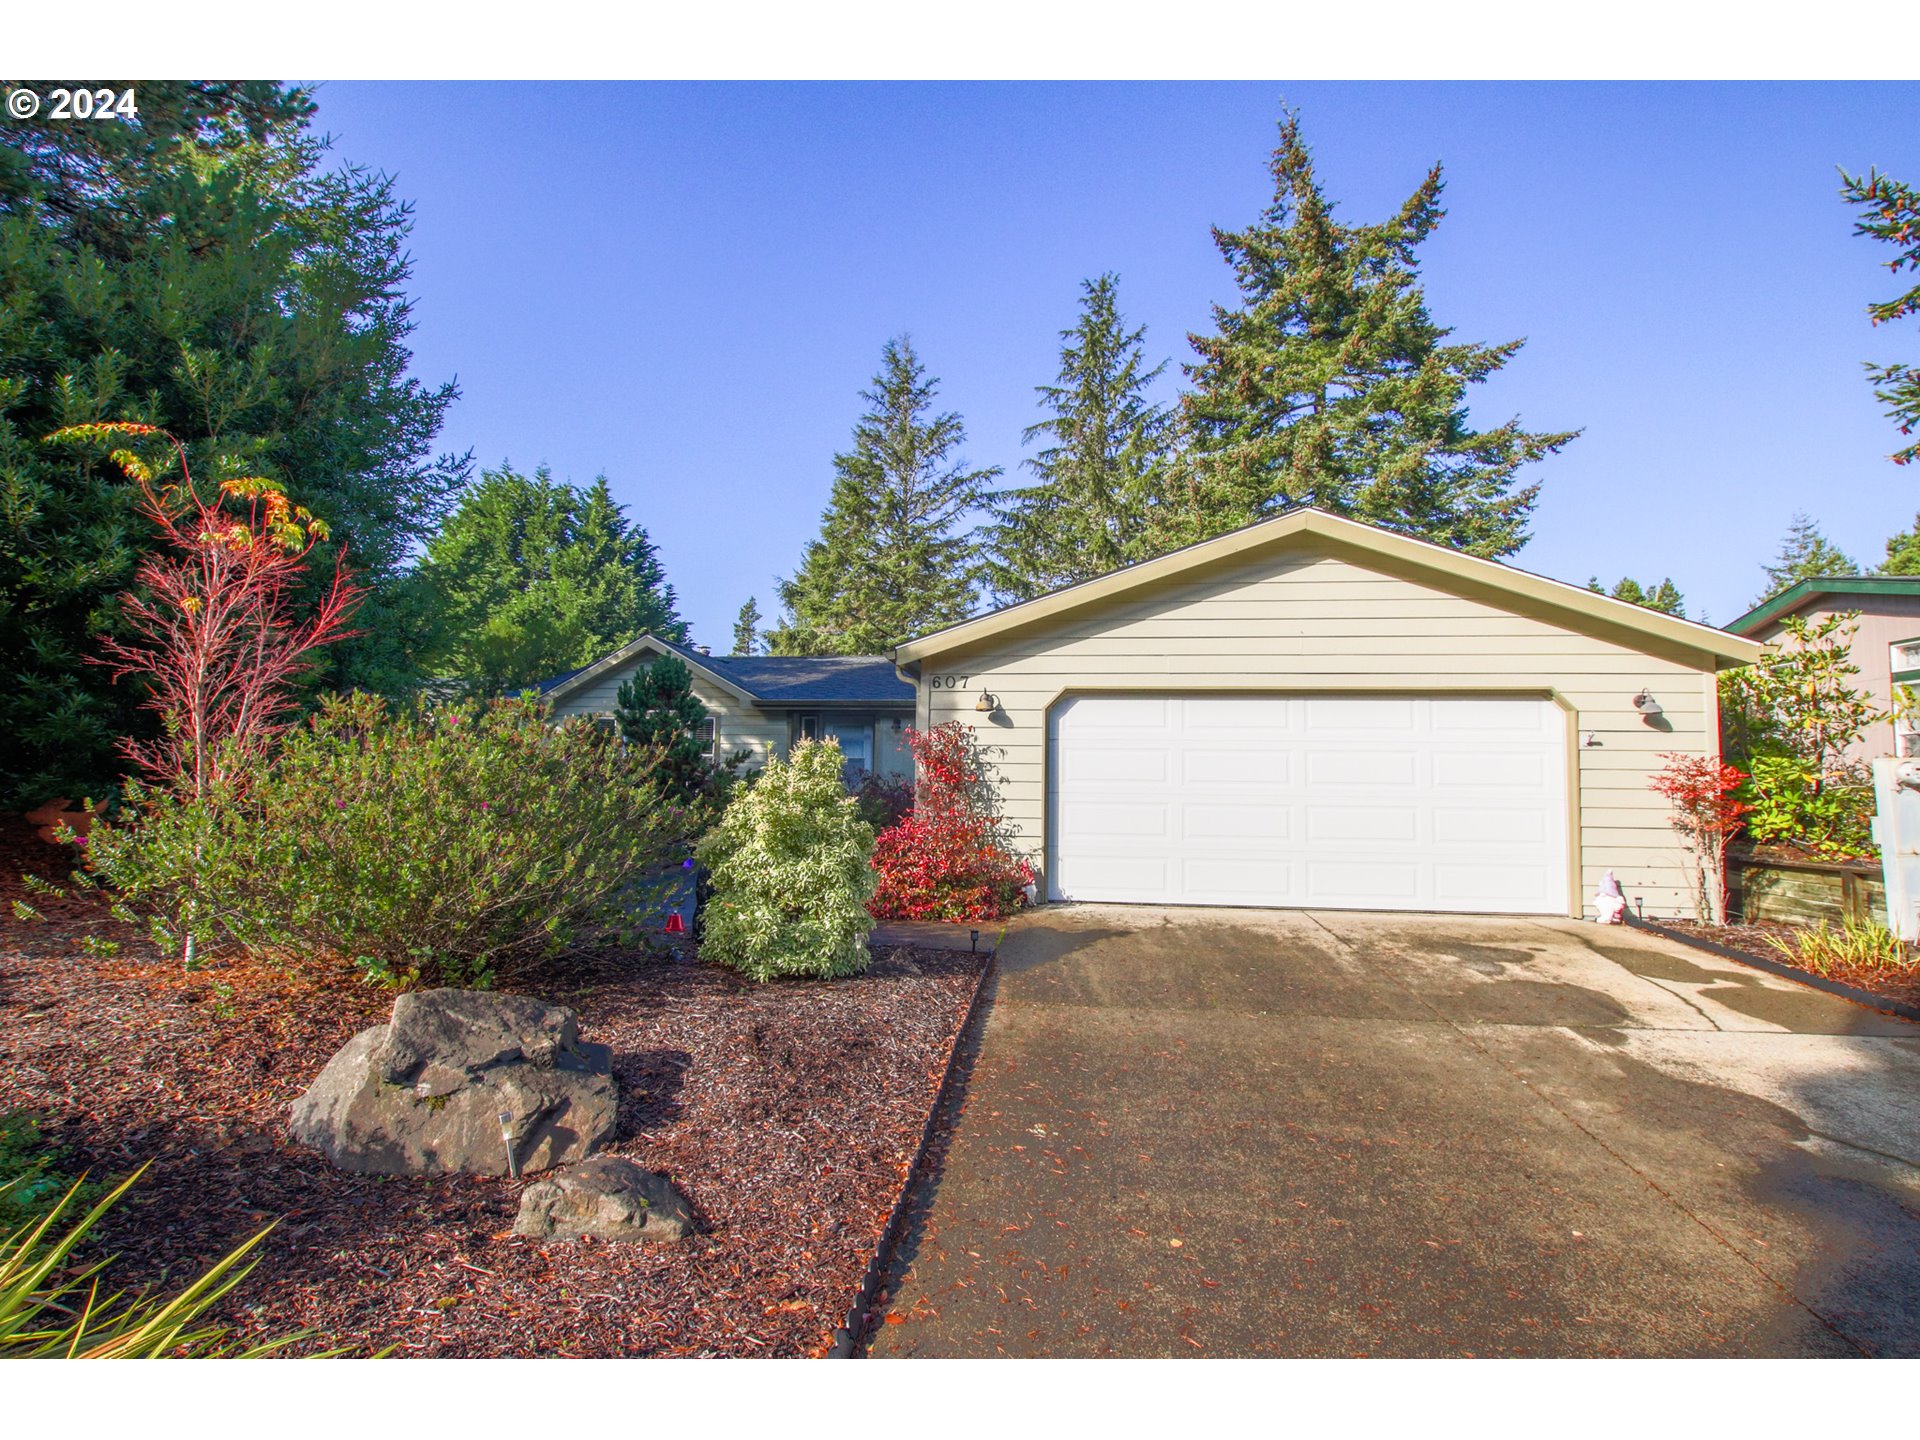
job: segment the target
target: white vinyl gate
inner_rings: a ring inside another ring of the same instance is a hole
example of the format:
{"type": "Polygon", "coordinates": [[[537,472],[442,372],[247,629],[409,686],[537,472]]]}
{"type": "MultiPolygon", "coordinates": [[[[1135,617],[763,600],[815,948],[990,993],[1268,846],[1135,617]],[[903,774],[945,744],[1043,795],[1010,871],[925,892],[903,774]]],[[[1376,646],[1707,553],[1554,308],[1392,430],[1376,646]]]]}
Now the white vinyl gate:
{"type": "Polygon", "coordinates": [[[1049,718],[1048,891],[1053,899],[1178,904],[1506,913],[1568,913],[1566,713],[1546,698],[1424,695],[1212,695],[1079,696],[1057,704],[1049,718]]]}

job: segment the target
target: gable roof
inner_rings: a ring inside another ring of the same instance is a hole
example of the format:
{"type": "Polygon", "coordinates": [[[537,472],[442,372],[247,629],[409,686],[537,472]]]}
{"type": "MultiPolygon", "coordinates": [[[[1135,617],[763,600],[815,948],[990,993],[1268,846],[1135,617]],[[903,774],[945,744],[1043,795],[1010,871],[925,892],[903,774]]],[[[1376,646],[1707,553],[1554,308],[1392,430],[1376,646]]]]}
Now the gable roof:
{"type": "Polygon", "coordinates": [[[863,704],[909,707],[914,703],[915,687],[900,678],[892,660],[877,656],[825,657],[712,656],[648,633],[589,665],[545,681],[537,688],[543,697],[556,700],[645,653],[672,654],[685,662],[694,674],[744,702],[756,706],[863,704]]]}
{"type": "Polygon", "coordinates": [[[1624,631],[1645,640],[1702,654],[1716,667],[1754,663],[1767,652],[1761,643],[1701,623],[1685,620],[1573,585],[1304,506],[1274,518],[902,643],[891,653],[897,663],[905,665],[1015,631],[1218,561],[1287,548],[1310,536],[1328,549],[1385,561],[1397,569],[1413,571],[1444,589],[1479,589],[1559,613],[1573,620],[1624,631]]]}
{"type": "Polygon", "coordinates": [[[716,685],[739,700],[751,703],[755,697],[736,683],[708,668],[709,657],[648,632],[597,661],[542,684],[538,689],[543,698],[556,699],[619,667],[628,660],[645,653],[659,655],[672,654],[686,663],[692,673],[716,685]]]}
{"type": "Polygon", "coordinates": [[[1781,618],[1829,596],[1862,597],[1885,595],[1920,598],[1920,576],[1825,576],[1801,580],[1779,594],[1759,603],[1727,626],[1733,633],[1750,636],[1781,618]]]}

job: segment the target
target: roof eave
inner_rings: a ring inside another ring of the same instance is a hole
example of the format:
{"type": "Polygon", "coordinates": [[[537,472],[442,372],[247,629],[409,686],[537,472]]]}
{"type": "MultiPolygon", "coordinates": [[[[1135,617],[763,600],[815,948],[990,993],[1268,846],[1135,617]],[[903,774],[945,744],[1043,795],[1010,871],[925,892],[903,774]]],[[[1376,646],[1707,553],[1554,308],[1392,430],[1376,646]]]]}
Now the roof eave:
{"type": "Polygon", "coordinates": [[[802,709],[815,710],[838,709],[896,709],[911,710],[916,702],[913,696],[883,699],[822,699],[774,697],[761,698],[754,703],[762,710],[787,710],[802,709]]]}
{"type": "Polygon", "coordinates": [[[1749,635],[1788,615],[1830,596],[1888,594],[1920,597],[1920,576],[1829,576],[1804,579],[1764,601],[1730,623],[1727,630],[1738,634],[1749,635]]]}

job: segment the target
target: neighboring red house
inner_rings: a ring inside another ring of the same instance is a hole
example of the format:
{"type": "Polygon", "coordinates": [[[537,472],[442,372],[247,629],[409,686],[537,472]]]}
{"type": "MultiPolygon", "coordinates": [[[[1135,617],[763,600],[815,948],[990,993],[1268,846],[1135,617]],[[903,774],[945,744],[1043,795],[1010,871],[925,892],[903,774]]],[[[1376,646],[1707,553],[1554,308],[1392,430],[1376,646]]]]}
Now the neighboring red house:
{"type": "MultiPolygon", "coordinates": [[[[1895,685],[1920,685],[1920,576],[1834,576],[1804,580],[1750,610],[1726,627],[1732,633],[1767,642],[1784,635],[1783,620],[1796,614],[1815,624],[1836,612],[1859,612],[1851,647],[1852,658],[1861,671],[1859,685],[1879,708],[1895,713],[1899,708],[1895,685]]],[[[1920,754],[1920,719],[1897,715],[1868,728],[1850,749],[1848,758],[1865,762],[1881,756],[1920,754]]]]}

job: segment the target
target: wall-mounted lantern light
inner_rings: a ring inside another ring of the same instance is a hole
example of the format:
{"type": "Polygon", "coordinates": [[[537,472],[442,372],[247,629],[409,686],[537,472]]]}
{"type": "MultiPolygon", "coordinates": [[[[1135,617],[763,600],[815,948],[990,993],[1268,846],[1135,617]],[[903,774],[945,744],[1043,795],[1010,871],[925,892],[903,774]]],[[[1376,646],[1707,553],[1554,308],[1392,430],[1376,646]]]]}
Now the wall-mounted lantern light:
{"type": "Polygon", "coordinates": [[[1634,707],[1640,715],[1649,720],[1655,719],[1663,715],[1663,708],[1647,689],[1643,689],[1633,699],[1634,707]]]}
{"type": "Polygon", "coordinates": [[[996,697],[983,689],[974,707],[977,712],[990,714],[999,708],[999,703],[996,697]]]}

